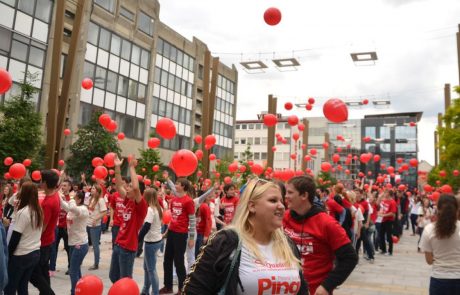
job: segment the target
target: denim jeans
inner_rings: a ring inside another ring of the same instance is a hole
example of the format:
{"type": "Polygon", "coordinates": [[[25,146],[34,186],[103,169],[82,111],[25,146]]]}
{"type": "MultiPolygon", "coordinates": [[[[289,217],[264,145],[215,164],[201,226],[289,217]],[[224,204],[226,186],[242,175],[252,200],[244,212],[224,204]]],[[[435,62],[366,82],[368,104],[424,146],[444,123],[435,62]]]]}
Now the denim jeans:
{"type": "Polygon", "coordinates": [[[439,279],[431,277],[430,279],[429,294],[432,295],[455,295],[460,294],[460,279],[439,279]]]}
{"type": "Polygon", "coordinates": [[[94,265],[97,266],[99,265],[100,255],[100,247],[99,242],[100,244],[101,230],[101,225],[97,225],[99,226],[89,227],[88,228],[91,239],[94,252],[94,265]]]}
{"type": "Polygon", "coordinates": [[[154,243],[145,242],[144,251],[144,285],[142,291],[143,294],[149,294],[150,286],[152,287],[152,295],[159,295],[159,279],[158,274],[156,269],[157,253],[161,247],[162,241],[158,242],[154,243]]]}
{"type": "Polygon", "coordinates": [[[66,252],[68,260],[68,263],[67,268],[69,268],[70,262],[70,258],[68,242],[68,236],[67,229],[65,228],[56,227],[55,234],[55,240],[51,249],[50,258],[50,270],[55,272],[56,268],[56,264],[58,252],[58,250],[61,238],[63,239],[64,243],[64,248],[66,252]]]}
{"type": "Polygon", "coordinates": [[[197,234],[197,236],[195,244],[195,258],[197,257],[200,251],[200,249],[203,243],[204,236],[201,234],[197,234]]]}
{"type": "Polygon", "coordinates": [[[81,272],[81,265],[87,253],[89,248],[88,244],[82,244],[84,245],[80,245],[70,246],[70,261],[69,274],[71,281],[71,295],[75,295],[75,287],[79,279],[82,277],[81,272]]]}
{"type": "Polygon", "coordinates": [[[115,243],[119,230],[120,227],[117,225],[113,225],[111,229],[112,237],[112,248],[114,247],[115,243]]]}
{"type": "Polygon", "coordinates": [[[40,247],[40,255],[39,262],[34,269],[31,276],[30,281],[39,291],[41,295],[53,295],[55,294],[51,287],[51,283],[49,273],[49,263],[52,244],[51,245],[45,246],[40,247]]]}
{"type": "Polygon", "coordinates": [[[38,264],[40,259],[40,250],[36,250],[28,254],[19,256],[12,255],[9,260],[8,267],[9,280],[4,290],[4,295],[15,295],[17,291],[18,295],[28,294],[28,284],[31,276],[34,269],[38,264]]]}
{"type": "Polygon", "coordinates": [[[134,261],[136,255],[136,251],[131,251],[123,248],[116,244],[113,249],[112,254],[110,267],[109,276],[110,280],[114,283],[120,279],[126,277],[132,277],[134,261]]]}
{"type": "Polygon", "coordinates": [[[178,286],[181,291],[186,275],[184,257],[187,247],[188,233],[179,233],[172,231],[168,231],[165,253],[163,264],[164,270],[164,286],[172,290],[173,284],[173,264],[174,264],[178,278],[178,286]]]}

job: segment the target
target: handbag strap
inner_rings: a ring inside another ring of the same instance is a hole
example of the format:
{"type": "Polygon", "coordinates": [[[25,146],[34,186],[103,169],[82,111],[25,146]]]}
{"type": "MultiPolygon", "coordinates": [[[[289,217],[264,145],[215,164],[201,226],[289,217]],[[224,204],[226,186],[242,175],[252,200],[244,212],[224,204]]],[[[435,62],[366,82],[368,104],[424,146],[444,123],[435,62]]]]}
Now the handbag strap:
{"type": "Polygon", "coordinates": [[[227,286],[229,282],[237,261],[240,255],[242,247],[242,242],[238,235],[238,245],[232,259],[229,271],[226,278],[225,282],[221,289],[219,290],[218,295],[225,295],[227,286]]]}

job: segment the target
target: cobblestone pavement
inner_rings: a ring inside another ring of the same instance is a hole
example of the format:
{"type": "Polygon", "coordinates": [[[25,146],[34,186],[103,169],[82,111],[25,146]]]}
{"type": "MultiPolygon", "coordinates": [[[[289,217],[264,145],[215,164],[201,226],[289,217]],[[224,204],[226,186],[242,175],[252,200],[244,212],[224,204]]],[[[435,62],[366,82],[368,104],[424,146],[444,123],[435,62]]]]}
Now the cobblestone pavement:
{"type": "MultiPolygon", "coordinates": [[[[425,262],[423,254],[417,253],[416,246],[418,237],[410,236],[408,231],[405,231],[404,235],[399,243],[395,247],[393,257],[376,254],[375,264],[371,264],[360,256],[360,262],[352,274],[344,284],[339,289],[334,292],[334,295],[385,295],[408,294],[428,294],[430,268],[425,262]]],[[[104,286],[104,294],[108,293],[111,283],[108,277],[111,254],[111,234],[110,231],[102,235],[101,240],[101,257],[99,269],[95,271],[89,271],[88,268],[93,264],[94,258],[94,254],[92,250],[89,251],[82,265],[82,274],[94,274],[98,276],[103,280],[104,286]]],[[[59,295],[70,294],[70,281],[69,277],[65,275],[66,267],[66,257],[61,241],[61,246],[59,251],[56,274],[52,277],[51,282],[53,290],[59,295]]],[[[136,258],[134,269],[134,278],[137,282],[141,291],[143,283],[143,256],[140,258],[136,258]]],[[[160,281],[160,289],[163,285],[163,257],[159,257],[157,261],[157,269],[159,273],[160,281]]],[[[29,294],[34,295],[38,295],[39,291],[29,284],[29,294]]],[[[177,285],[174,285],[174,291],[177,292],[177,285]]]]}

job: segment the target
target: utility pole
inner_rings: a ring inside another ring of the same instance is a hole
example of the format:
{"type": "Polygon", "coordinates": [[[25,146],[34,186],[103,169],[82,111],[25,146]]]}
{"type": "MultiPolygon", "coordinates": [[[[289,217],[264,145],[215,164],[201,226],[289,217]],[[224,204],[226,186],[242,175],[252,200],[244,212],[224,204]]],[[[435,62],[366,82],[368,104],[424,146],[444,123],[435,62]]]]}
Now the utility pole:
{"type": "Polygon", "coordinates": [[[46,122],[47,126],[46,141],[46,150],[45,167],[49,169],[54,168],[57,163],[56,158],[56,141],[57,119],[59,95],[60,68],[62,47],[63,34],[65,7],[65,1],[57,1],[56,8],[52,53],[51,68],[51,76],[50,91],[48,99],[48,112],[46,122]]]}
{"type": "Polygon", "coordinates": [[[457,47],[458,63],[459,79],[459,86],[460,84],[460,24],[457,26],[459,26],[459,30],[456,34],[457,43],[457,47]]]}
{"type": "MultiPolygon", "coordinates": [[[[267,167],[272,167],[274,170],[274,153],[272,149],[273,146],[275,146],[275,133],[276,125],[274,126],[267,127],[267,167]]],[[[270,94],[268,97],[268,113],[277,116],[276,111],[277,113],[277,98],[270,94]]]]}
{"type": "Polygon", "coordinates": [[[434,131],[434,150],[435,162],[435,166],[438,166],[438,135],[437,131],[434,131]]]}
{"type": "Polygon", "coordinates": [[[305,171],[307,167],[307,162],[304,160],[306,155],[308,155],[308,145],[309,127],[309,122],[305,117],[303,120],[303,123],[305,126],[304,130],[302,134],[302,141],[304,145],[305,143],[305,149],[302,149],[302,155],[301,160],[302,166],[301,164],[301,168],[305,173],[305,171]]]}

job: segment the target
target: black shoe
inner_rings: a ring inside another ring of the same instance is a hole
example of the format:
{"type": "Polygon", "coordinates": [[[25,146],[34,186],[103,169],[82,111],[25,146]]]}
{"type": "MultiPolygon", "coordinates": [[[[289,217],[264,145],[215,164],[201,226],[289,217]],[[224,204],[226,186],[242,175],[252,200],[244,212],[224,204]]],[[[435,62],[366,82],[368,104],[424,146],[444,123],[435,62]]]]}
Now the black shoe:
{"type": "Polygon", "coordinates": [[[138,257],[138,258],[142,255],[143,251],[142,249],[140,250],[136,253],[136,257],[138,257]]]}
{"type": "Polygon", "coordinates": [[[68,269],[65,273],[65,275],[69,275],[69,271],[68,269]]]}
{"type": "Polygon", "coordinates": [[[98,269],[98,265],[94,265],[90,267],[89,270],[97,270],[98,269]]]}

